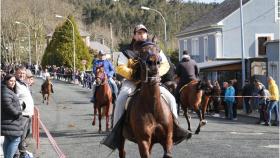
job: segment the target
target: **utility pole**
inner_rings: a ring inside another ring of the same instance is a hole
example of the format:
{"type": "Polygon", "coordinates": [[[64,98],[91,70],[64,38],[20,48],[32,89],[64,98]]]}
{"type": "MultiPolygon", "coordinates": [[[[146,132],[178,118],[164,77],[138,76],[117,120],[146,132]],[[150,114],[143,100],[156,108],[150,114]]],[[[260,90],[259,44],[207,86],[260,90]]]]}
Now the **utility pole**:
{"type": "Polygon", "coordinates": [[[243,19],[243,13],[242,4],[242,0],[240,0],[240,16],[241,32],[241,44],[242,60],[242,88],[244,85],[245,80],[246,76],[244,75],[246,75],[245,60],[245,56],[244,52],[245,54],[244,41],[244,34],[243,19]]]}

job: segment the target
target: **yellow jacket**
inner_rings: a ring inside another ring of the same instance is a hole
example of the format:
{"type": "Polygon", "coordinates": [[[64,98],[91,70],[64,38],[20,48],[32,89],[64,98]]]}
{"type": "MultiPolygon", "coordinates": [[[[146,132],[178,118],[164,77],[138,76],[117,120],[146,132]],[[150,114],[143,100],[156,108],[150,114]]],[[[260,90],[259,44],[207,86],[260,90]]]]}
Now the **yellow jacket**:
{"type": "MultiPolygon", "coordinates": [[[[129,80],[132,80],[133,66],[135,63],[136,62],[132,59],[128,59],[123,53],[121,53],[118,58],[118,65],[116,69],[116,72],[123,77],[129,80]]],[[[162,51],[161,50],[160,55],[162,59],[161,64],[160,62],[159,75],[161,76],[167,73],[170,67],[170,66],[166,57],[162,51]]]]}
{"type": "Polygon", "coordinates": [[[275,82],[274,80],[270,79],[268,82],[268,89],[270,93],[271,97],[270,95],[270,100],[274,100],[278,101],[279,99],[279,92],[278,87],[275,82]]]}

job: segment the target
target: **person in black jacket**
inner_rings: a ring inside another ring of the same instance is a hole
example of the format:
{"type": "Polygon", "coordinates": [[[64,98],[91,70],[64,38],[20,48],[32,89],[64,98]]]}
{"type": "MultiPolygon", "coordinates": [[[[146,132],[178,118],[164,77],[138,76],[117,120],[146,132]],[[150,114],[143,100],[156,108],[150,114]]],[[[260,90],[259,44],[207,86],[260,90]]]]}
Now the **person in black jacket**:
{"type": "MultiPolygon", "coordinates": [[[[242,92],[242,96],[252,96],[252,91],[254,87],[253,88],[252,84],[250,84],[248,80],[245,80],[245,86],[243,88],[242,92]]],[[[243,98],[245,105],[246,113],[249,114],[252,112],[252,108],[250,104],[250,97],[245,97],[243,98]]]]}
{"type": "Polygon", "coordinates": [[[183,52],[182,61],[176,66],[176,70],[175,74],[176,74],[175,78],[178,80],[178,84],[175,93],[175,97],[178,104],[180,96],[179,92],[183,85],[187,84],[193,80],[198,80],[199,78],[199,69],[196,62],[190,58],[190,56],[187,50],[184,50],[183,52]]]}
{"type": "Polygon", "coordinates": [[[4,136],[3,150],[5,158],[13,158],[18,148],[23,132],[23,119],[21,106],[18,98],[16,94],[15,93],[15,89],[16,79],[14,75],[8,74],[4,79],[1,86],[1,136],[4,136]]]}

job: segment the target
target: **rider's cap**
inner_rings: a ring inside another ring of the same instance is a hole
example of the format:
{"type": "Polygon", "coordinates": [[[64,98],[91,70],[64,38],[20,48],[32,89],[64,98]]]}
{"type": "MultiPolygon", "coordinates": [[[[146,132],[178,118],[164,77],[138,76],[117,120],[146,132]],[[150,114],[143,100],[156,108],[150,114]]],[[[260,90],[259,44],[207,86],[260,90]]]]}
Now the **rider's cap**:
{"type": "Polygon", "coordinates": [[[188,50],[184,50],[182,54],[185,55],[189,55],[189,54],[188,50]]]}
{"type": "Polygon", "coordinates": [[[102,50],[101,50],[97,53],[100,55],[106,55],[106,53],[102,50]]]}
{"type": "Polygon", "coordinates": [[[134,29],[134,35],[137,31],[141,30],[145,30],[143,31],[148,32],[147,28],[142,24],[137,25],[134,29]]]}

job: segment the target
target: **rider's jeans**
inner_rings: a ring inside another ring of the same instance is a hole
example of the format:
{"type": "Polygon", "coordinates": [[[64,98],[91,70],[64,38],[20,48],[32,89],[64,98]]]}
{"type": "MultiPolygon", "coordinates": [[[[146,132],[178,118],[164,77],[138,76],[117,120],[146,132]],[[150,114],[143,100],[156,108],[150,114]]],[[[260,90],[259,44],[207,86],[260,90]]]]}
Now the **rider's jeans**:
{"type": "Polygon", "coordinates": [[[132,81],[127,80],[123,81],[122,86],[120,90],[120,92],[115,103],[114,118],[113,125],[114,127],[123,114],[125,110],[125,106],[126,102],[127,99],[129,94],[130,94],[134,91],[136,87],[134,83],[132,81]]]}
{"type": "MultiPolygon", "coordinates": [[[[125,80],[122,85],[121,89],[116,101],[116,105],[114,113],[114,120],[113,125],[115,126],[116,124],[123,114],[125,110],[125,105],[129,94],[131,94],[135,89],[136,88],[134,83],[131,81],[125,80]]],[[[173,95],[165,88],[160,86],[160,90],[163,95],[167,101],[170,106],[171,111],[176,119],[178,117],[177,112],[177,110],[176,101],[173,95]]]]}
{"type": "Polygon", "coordinates": [[[119,94],[118,93],[118,89],[117,86],[115,82],[112,78],[109,78],[109,82],[112,88],[115,95],[119,94]]]}

